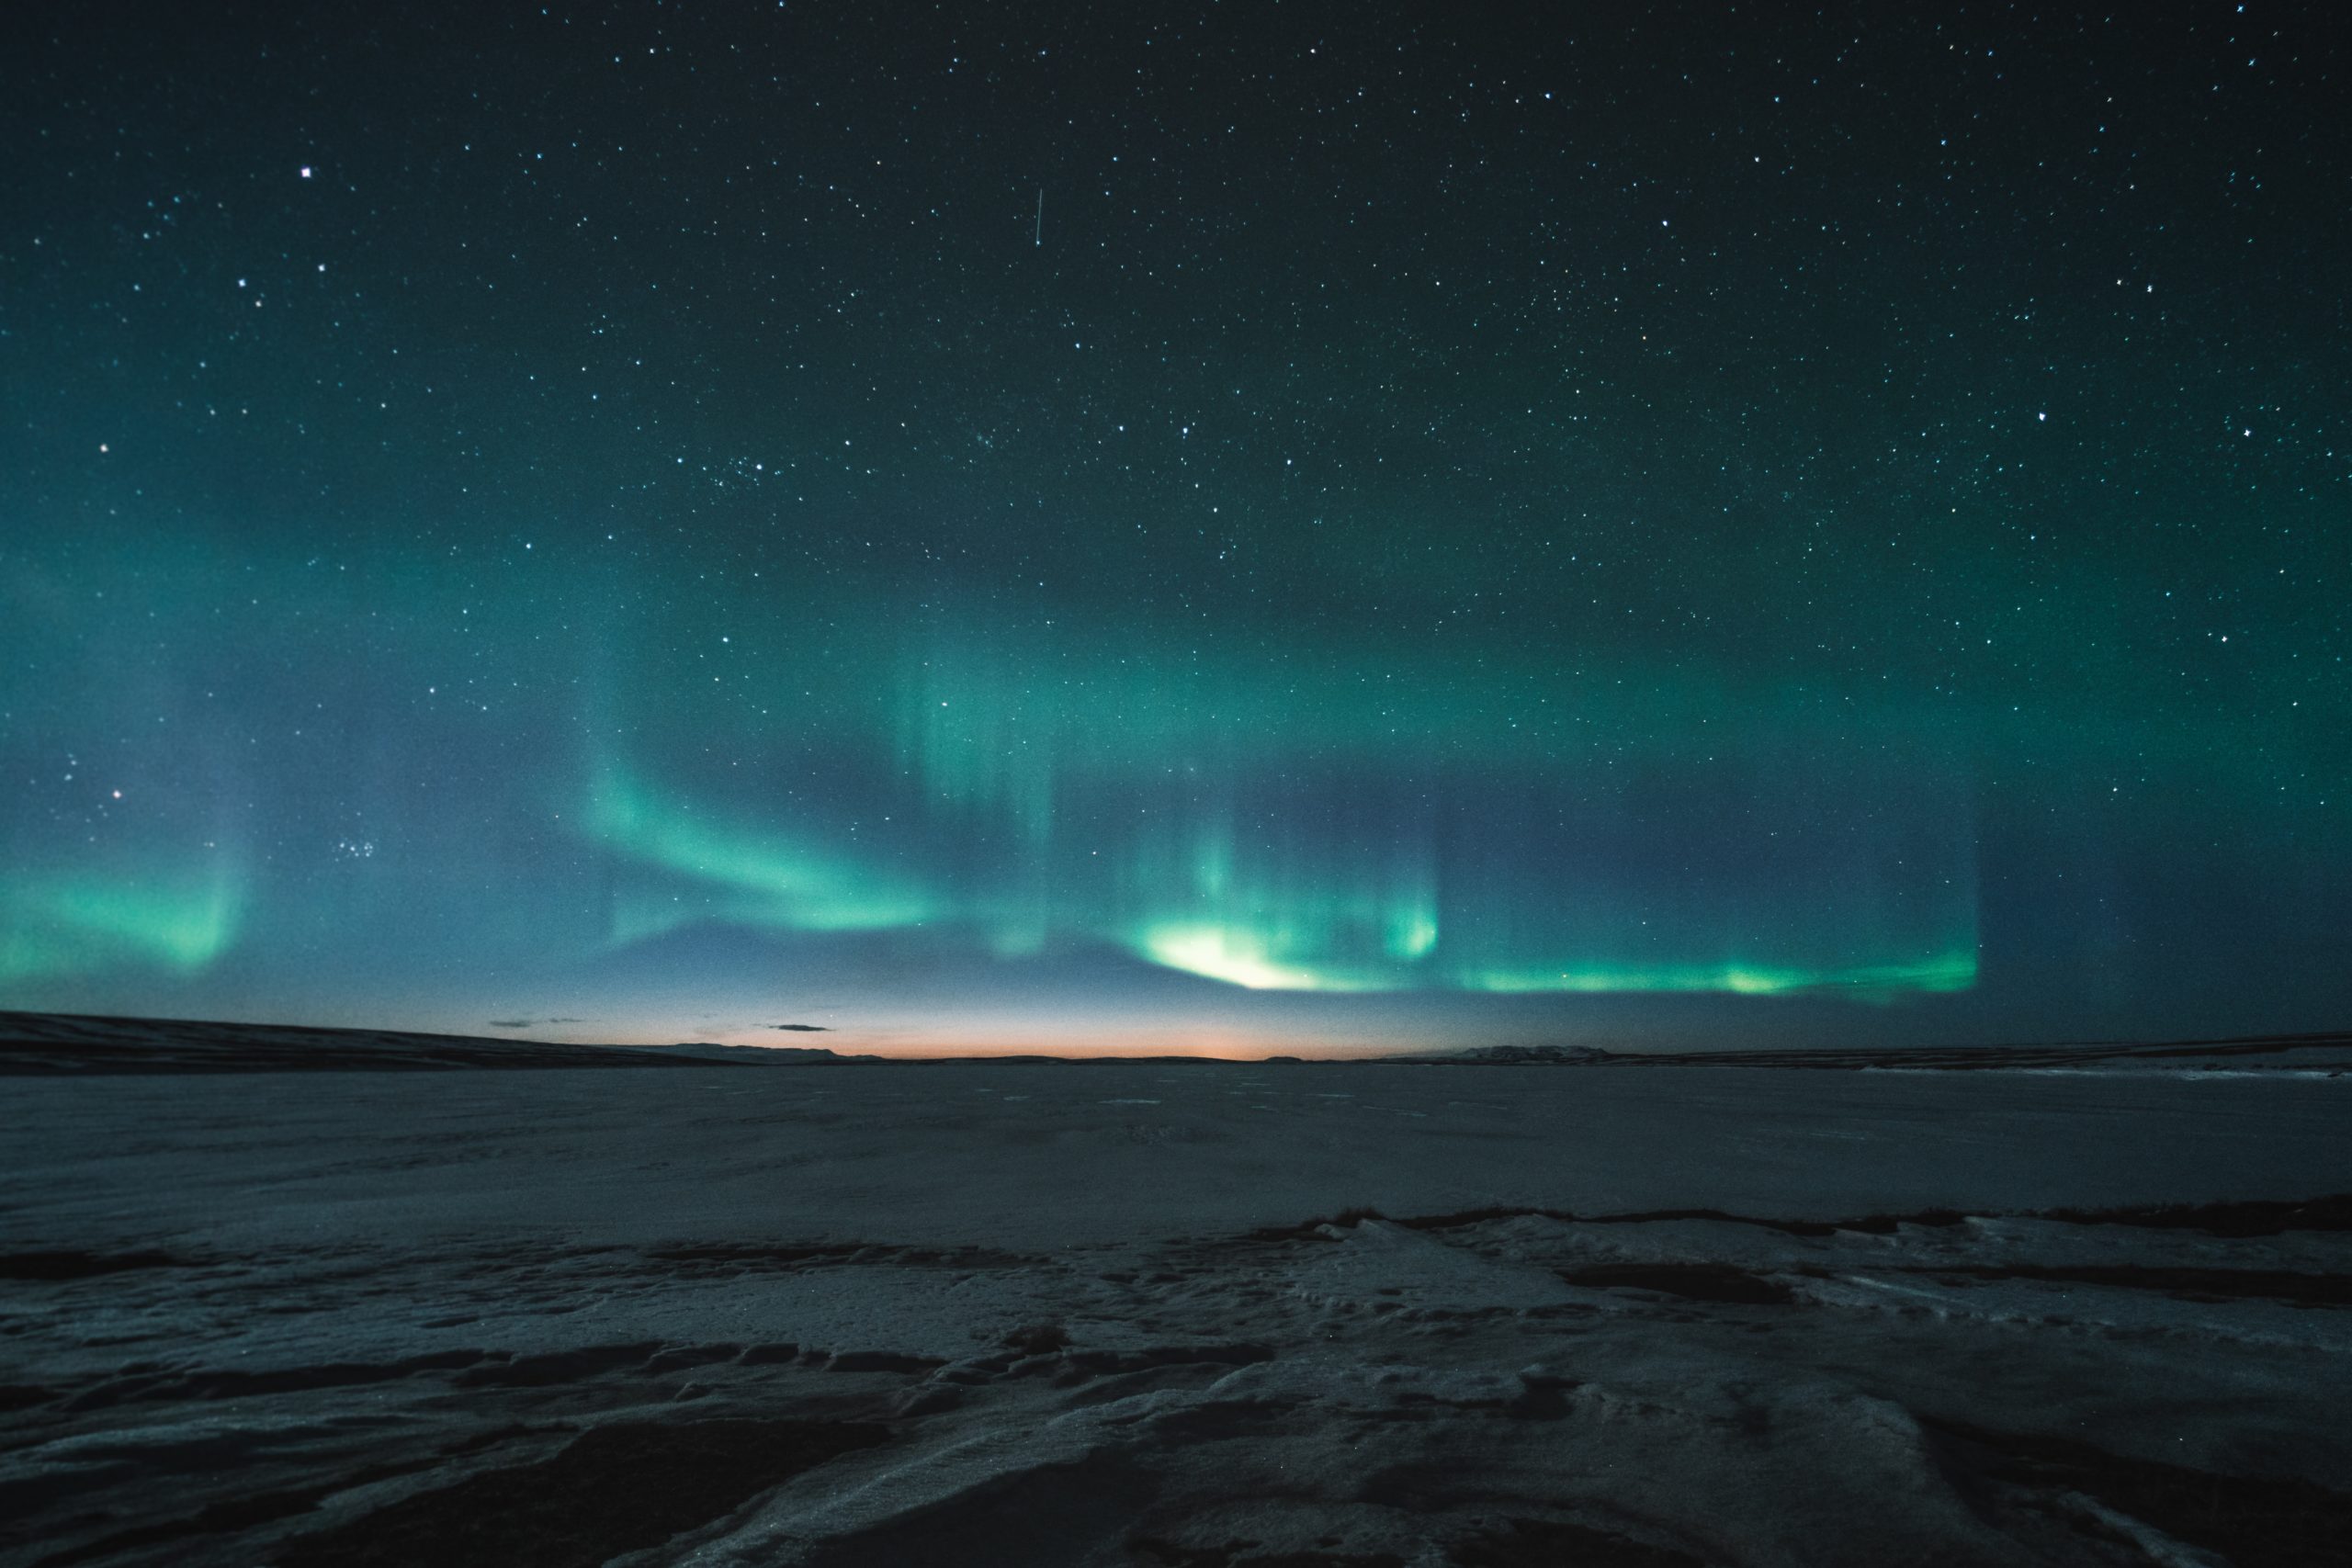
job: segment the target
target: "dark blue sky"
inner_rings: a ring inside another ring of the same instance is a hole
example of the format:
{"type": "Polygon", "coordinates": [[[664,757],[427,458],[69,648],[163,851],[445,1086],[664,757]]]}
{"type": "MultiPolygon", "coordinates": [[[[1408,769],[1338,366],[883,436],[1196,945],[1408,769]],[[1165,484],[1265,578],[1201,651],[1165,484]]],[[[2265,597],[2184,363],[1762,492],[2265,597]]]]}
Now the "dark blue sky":
{"type": "Polygon", "coordinates": [[[2352,568],[2345,47],[2325,6],[2219,4],[2093,13],[2002,6],[1611,6],[1507,25],[1443,6],[403,6],[396,16],[256,6],[10,17],[0,129],[14,150],[0,275],[0,1005],[667,1040],[823,1022],[848,1046],[1289,1049],[1552,1041],[1726,1043],[2188,1034],[2341,1025],[2352,998],[2352,721],[2343,605],[2352,568]]]}

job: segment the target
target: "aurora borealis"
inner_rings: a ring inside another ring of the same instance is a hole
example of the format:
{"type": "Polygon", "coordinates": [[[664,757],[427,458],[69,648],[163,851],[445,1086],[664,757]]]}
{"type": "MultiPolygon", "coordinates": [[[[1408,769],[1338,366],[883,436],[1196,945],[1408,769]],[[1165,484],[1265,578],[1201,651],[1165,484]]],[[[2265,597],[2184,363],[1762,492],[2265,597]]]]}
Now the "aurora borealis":
{"type": "Polygon", "coordinates": [[[0,116],[18,161],[0,268],[0,1006],[610,1038],[776,1040],[779,1023],[821,1023],[847,1048],[1324,1050],[1440,1043],[1908,1041],[2206,1033],[2340,1026],[2352,1005],[2352,428],[2343,45],[2317,6],[2182,5],[2026,18],[2001,8],[1612,6],[1508,25],[1434,6],[825,6],[405,7],[398,23],[320,13],[14,19],[0,116]]]}

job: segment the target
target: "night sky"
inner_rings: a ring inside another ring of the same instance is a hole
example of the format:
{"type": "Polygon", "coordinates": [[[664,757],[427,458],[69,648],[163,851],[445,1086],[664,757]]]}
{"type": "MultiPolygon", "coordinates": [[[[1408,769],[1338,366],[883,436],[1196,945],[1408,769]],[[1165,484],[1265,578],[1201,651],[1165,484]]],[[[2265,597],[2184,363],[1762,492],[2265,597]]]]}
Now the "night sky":
{"type": "Polygon", "coordinates": [[[489,4],[11,8],[0,50],[0,1005],[620,1040],[714,1038],[869,1049],[1304,1051],[1449,1044],[1928,1043],[2315,1029],[2352,1020],[2352,62],[2333,5],[1532,6],[1332,5],[489,4]]]}

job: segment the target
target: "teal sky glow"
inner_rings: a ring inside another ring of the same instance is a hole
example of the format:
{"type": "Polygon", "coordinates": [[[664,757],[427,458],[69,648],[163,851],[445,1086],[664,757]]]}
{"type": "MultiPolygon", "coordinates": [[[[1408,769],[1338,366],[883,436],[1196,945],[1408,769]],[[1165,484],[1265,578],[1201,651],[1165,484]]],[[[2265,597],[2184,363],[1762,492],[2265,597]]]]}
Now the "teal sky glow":
{"type": "Polygon", "coordinates": [[[430,53],[363,22],[248,18],[132,37],[62,18],[0,120],[23,159],[0,284],[0,1006],[534,1032],[571,1039],[756,1038],[817,1022],[843,1048],[1343,1050],[1463,1043],[1894,1043],[2335,1027],[2352,1010],[2352,345],[2335,282],[2352,254],[2323,49],[2218,13],[2181,26],[2134,12],[2055,40],[1996,17],[1885,17],[1859,39],[1823,18],[1657,7],[1651,28],[1289,5],[1267,12],[1102,7],[999,27],[839,10],[438,19],[430,53]]]}

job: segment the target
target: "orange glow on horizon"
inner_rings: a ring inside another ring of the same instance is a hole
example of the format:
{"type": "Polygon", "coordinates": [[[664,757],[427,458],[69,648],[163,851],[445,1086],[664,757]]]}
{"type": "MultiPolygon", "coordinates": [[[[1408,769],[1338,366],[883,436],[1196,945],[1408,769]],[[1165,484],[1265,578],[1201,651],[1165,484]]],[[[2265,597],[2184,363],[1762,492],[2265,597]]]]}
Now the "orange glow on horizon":
{"type": "Polygon", "coordinates": [[[656,1023],[605,1027],[585,1021],[559,1029],[537,1028],[501,1036],[566,1043],[641,1045],[708,1044],[784,1050],[824,1049],[844,1056],[870,1055],[906,1060],[933,1060],[969,1057],[1048,1056],[1077,1059],[1179,1056],[1249,1063],[1276,1056],[1327,1058],[1387,1055],[1416,1048],[1416,1040],[1285,1034],[1238,1028],[1190,1025],[1006,1024],[944,1029],[840,1026],[793,1032],[770,1028],[680,1029],[656,1023]]]}

